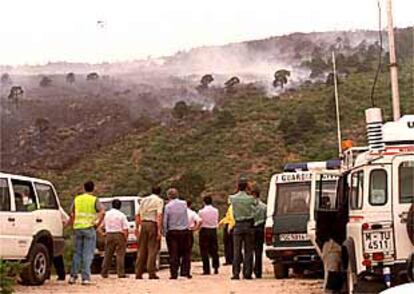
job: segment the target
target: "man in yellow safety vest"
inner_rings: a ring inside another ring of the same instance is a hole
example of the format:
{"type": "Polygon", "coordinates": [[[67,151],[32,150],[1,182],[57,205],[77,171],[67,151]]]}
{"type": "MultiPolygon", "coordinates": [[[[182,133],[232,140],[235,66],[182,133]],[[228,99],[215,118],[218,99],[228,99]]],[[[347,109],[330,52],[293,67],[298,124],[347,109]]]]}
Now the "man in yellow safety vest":
{"type": "Polygon", "coordinates": [[[92,195],[94,188],[94,184],[91,180],[84,184],[84,193],[75,197],[71,208],[70,221],[72,222],[74,231],[74,243],[75,250],[72,263],[71,276],[69,280],[69,284],[75,284],[77,279],[80,266],[82,265],[81,275],[82,281],[82,285],[91,285],[91,271],[90,269],[96,245],[96,227],[99,227],[103,220],[105,211],[103,207],[96,196],[92,195]]]}

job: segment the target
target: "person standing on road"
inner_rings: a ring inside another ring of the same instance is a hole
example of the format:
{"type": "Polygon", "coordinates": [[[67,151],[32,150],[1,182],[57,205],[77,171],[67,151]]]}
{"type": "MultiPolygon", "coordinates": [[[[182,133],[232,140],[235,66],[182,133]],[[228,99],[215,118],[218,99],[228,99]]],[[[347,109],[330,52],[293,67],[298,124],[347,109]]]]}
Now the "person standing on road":
{"type": "Polygon", "coordinates": [[[180,263],[180,257],[182,257],[182,265],[181,274],[188,278],[192,278],[188,266],[190,257],[189,252],[190,243],[188,231],[188,224],[187,205],[185,201],[178,199],[178,190],[174,188],[170,188],[167,192],[167,196],[170,201],[168,203],[165,207],[163,221],[164,234],[166,235],[167,244],[170,257],[170,279],[178,279],[178,270],[180,263]]]}
{"type": "Polygon", "coordinates": [[[75,241],[75,250],[72,262],[71,275],[69,280],[69,284],[75,284],[77,279],[79,270],[82,264],[81,278],[82,277],[82,285],[91,285],[91,265],[96,245],[96,232],[95,228],[101,226],[105,212],[97,197],[92,194],[94,190],[94,183],[89,181],[84,184],[84,193],[75,197],[72,206],[70,217],[70,221],[73,225],[75,241]]]}
{"type": "Polygon", "coordinates": [[[212,259],[212,266],[214,270],[214,274],[218,274],[219,262],[218,248],[217,233],[219,214],[218,209],[212,206],[212,199],[210,196],[206,196],[202,199],[205,205],[204,208],[199,211],[199,215],[202,221],[199,237],[200,254],[202,259],[203,267],[203,275],[210,275],[210,264],[209,257],[213,258],[212,259]]]}
{"type": "Polygon", "coordinates": [[[253,265],[255,277],[258,279],[262,279],[262,258],[263,254],[264,234],[265,220],[266,222],[267,207],[265,203],[260,200],[260,191],[259,186],[255,185],[252,190],[252,195],[258,202],[255,214],[254,215],[254,238],[255,242],[254,257],[254,267],[253,265]]]}
{"type": "Polygon", "coordinates": [[[233,229],[235,225],[235,221],[233,215],[233,210],[231,205],[229,205],[225,217],[223,217],[219,223],[219,227],[224,226],[223,229],[223,241],[224,247],[225,263],[222,265],[231,265],[233,261],[233,229]]]}
{"type": "Polygon", "coordinates": [[[122,204],[119,199],[114,199],[112,202],[112,208],[106,214],[104,218],[105,238],[105,253],[102,265],[101,277],[108,278],[108,271],[111,265],[114,253],[116,253],[116,257],[117,271],[118,278],[126,278],[124,265],[126,250],[126,245],[128,237],[128,221],[126,215],[120,211],[122,204]]]}
{"type": "Polygon", "coordinates": [[[240,178],[238,185],[238,193],[230,196],[230,202],[233,208],[233,214],[236,222],[233,234],[234,249],[233,268],[232,266],[233,275],[231,279],[236,280],[240,279],[242,252],[242,248],[244,252],[243,269],[243,275],[244,279],[252,279],[252,258],[254,247],[254,216],[257,205],[257,200],[245,192],[248,186],[248,181],[244,178],[240,178]]]}
{"type": "Polygon", "coordinates": [[[191,262],[192,250],[194,242],[194,232],[195,232],[200,229],[202,222],[201,218],[199,216],[192,208],[192,202],[191,200],[187,200],[187,208],[188,220],[189,228],[188,232],[189,236],[189,253],[188,264],[186,265],[181,264],[181,276],[185,276],[182,270],[184,268],[188,268],[190,273],[191,271],[191,262]]]}
{"type": "Polygon", "coordinates": [[[136,264],[136,279],[142,279],[143,273],[146,267],[150,279],[159,279],[156,273],[156,260],[159,250],[161,238],[162,220],[162,215],[164,203],[163,199],[159,196],[161,193],[161,188],[157,186],[152,188],[152,194],[146,197],[141,201],[139,210],[136,216],[136,231],[139,247],[136,264]]]}

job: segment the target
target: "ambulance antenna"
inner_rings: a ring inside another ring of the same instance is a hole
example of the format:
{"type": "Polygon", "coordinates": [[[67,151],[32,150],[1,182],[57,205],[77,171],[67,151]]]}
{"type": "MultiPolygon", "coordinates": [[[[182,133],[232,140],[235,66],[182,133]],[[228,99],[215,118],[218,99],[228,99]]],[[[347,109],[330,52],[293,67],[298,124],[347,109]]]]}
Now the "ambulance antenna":
{"type": "Polygon", "coordinates": [[[391,78],[392,96],[392,101],[393,115],[394,121],[399,120],[400,116],[400,100],[399,96],[398,77],[398,66],[396,58],[395,45],[394,30],[393,21],[392,4],[392,0],[387,0],[388,29],[389,48],[390,64],[390,74],[391,78]]]}
{"type": "Polygon", "coordinates": [[[341,144],[342,140],[341,129],[340,118],[339,103],[338,84],[338,78],[337,80],[336,66],[335,53],[336,52],[332,51],[332,57],[333,71],[334,81],[335,99],[336,115],[337,131],[338,147],[339,157],[341,157],[342,153],[342,148],[341,144]]]}

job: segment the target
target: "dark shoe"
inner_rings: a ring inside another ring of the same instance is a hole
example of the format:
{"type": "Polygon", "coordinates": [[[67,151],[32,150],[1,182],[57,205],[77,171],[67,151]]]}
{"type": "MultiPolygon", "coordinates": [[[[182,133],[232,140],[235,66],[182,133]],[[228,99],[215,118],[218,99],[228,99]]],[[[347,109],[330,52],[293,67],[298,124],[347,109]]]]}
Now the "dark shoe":
{"type": "Polygon", "coordinates": [[[210,275],[210,272],[203,272],[202,275],[210,275]]]}
{"type": "Polygon", "coordinates": [[[101,274],[101,277],[105,279],[109,277],[108,274],[101,274]]]}
{"type": "Polygon", "coordinates": [[[189,279],[192,279],[192,275],[190,274],[186,276],[188,280],[189,279]]]}
{"type": "Polygon", "coordinates": [[[65,281],[65,277],[59,277],[58,276],[57,281],[65,281]]]}
{"type": "Polygon", "coordinates": [[[118,275],[118,278],[122,278],[120,279],[125,278],[129,278],[129,275],[123,274],[125,275],[118,275]]]}
{"type": "Polygon", "coordinates": [[[175,280],[179,277],[175,276],[172,276],[168,279],[175,280]]]}
{"type": "Polygon", "coordinates": [[[255,276],[256,279],[262,279],[262,276],[260,275],[255,276]]]}
{"type": "Polygon", "coordinates": [[[222,264],[224,266],[228,266],[233,264],[231,263],[226,262],[222,264]]]}
{"type": "Polygon", "coordinates": [[[136,275],[135,278],[136,279],[142,280],[143,279],[142,275],[136,275]]]}
{"type": "Polygon", "coordinates": [[[252,277],[250,276],[248,276],[243,278],[246,280],[252,280],[252,277]]]}
{"type": "Polygon", "coordinates": [[[217,268],[215,269],[214,270],[214,274],[219,274],[219,272],[217,268]]]}
{"type": "Polygon", "coordinates": [[[240,277],[238,276],[233,276],[232,275],[231,280],[240,280],[240,277]]]}
{"type": "Polygon", "coordinates": [[[155,275],[153,275],[149,276],[149,279],[152,280],[156,280],[160,279],[159,276],[155,275]]]}

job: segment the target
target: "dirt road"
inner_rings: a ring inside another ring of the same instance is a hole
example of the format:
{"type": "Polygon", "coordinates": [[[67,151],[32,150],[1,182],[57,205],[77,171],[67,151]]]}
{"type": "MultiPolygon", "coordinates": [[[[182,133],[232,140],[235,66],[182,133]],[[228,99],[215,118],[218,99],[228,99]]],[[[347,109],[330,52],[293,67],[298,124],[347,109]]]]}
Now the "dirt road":
{"type": "Polygon", "coordinates": [[[171,293],[191,293],[202,294],[213,293],[240,294],[244,293],[249,294],[256,294],[261,293],[268,294],[279,293],[286,294],[290,293],[299,294],[318,294],[322,293],[321,288],[322,280],[293,278],[284,280],[274,280],[270,262],[266,261],[265,268],[264,278],[260,280],[250,280],[230,281],[231,266],[221,267],[219,275],[201,276],[202,269],[200,263],[193,263],[193,278],[189,280],[185,278],[180,278],[177,280],[168,280],[169,274],[168,268],[159,272],[160,280],[147,280],[145,276],[143,280],[135,280],[133,274],[127,279],[118,279],[113,275],[107,279],[103,279],[99,276],[93,276],[94,285],[88,286],[74,285],[70,285],[66,282],[56,282],[54,276],[51,281],[40,287],[28,287],[18,286],[15,293],[49,293],[53,294],[68,293],[88,294],[86,293],[113,294],[142,293],[142,294],[171,293]]]}

